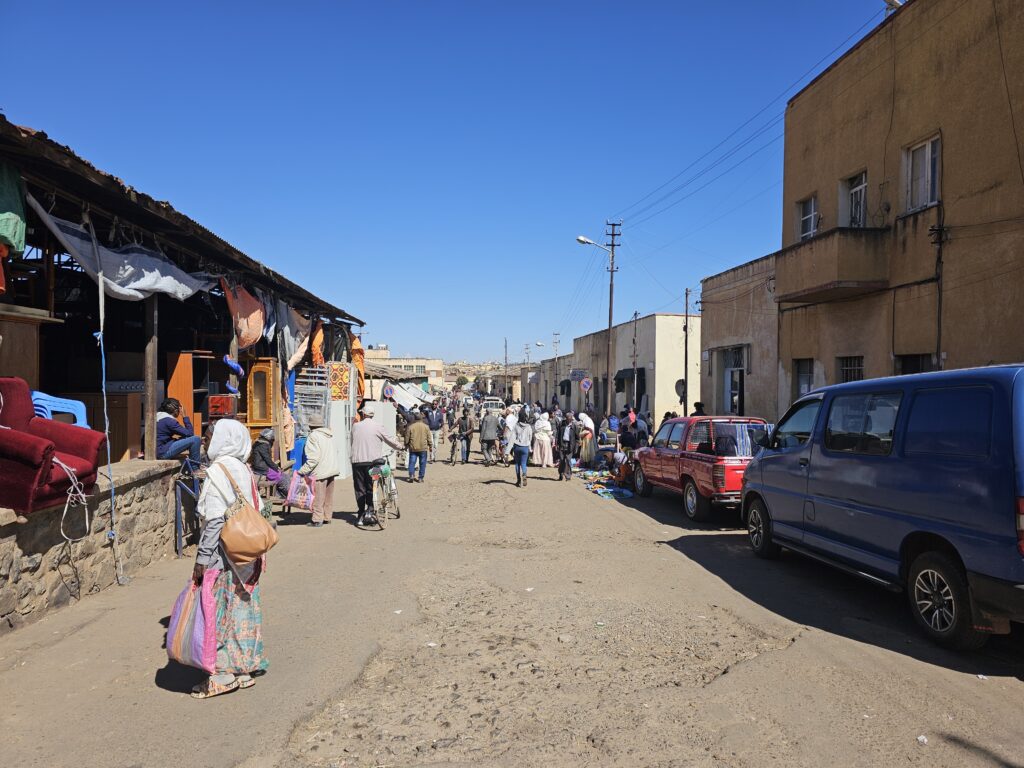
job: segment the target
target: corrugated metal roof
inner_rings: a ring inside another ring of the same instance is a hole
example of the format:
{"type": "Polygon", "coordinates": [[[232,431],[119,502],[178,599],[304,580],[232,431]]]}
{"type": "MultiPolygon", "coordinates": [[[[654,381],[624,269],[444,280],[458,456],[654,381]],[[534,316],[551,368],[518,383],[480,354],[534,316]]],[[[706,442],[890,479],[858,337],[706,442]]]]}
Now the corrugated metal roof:
{"type": "Polygon", "coordinates": [[[15,165],[31,183],[59,192],[72,195],[131,224],[155,234],[170,244],[246,273],[258,284],[300,307],[332,318],[364,326],[362,320],[329,303],[258,261],[250,257],[197,222],[173,208],[169,202],[157,200],[137,190],[120,179],[97,168],[67,147],[52,140],[44,132],[13,124],[0,114],[0,156],[15,165]]]}

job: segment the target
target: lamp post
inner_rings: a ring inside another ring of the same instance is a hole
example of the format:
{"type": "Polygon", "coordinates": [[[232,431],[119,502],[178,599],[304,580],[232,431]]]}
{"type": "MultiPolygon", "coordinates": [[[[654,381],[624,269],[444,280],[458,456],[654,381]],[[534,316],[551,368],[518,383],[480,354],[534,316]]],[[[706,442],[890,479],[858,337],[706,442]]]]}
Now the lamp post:
{"type": "MultiPolygon", "coordinates": [[[[523,392],[525,396],[529,390],[530,366],[530,357],[531,345],[527,342],[524,346],[524,350],[526,359],[526,371],[527,369],[525,386],[527,390],[523,392]]],[[[543,342],[539,341],[535,341],[535,346],[540,347],[544,346],[543,342]]],[[[525,399],[528,403],[528,398],[525,399]]]]}
{"type": "Polygon", "coordinates": [[[612,373],[613,364],[612,357],[612,339],[614,288],[615,258],[616,239],[620,234],[618,230],[622,222],[614,223],[609,221],[605,224],[610,228],[607,234],[611,241],[606,245],[599,244],[582,235],[575,239],[582,245],[588,245],[604,249],[609,255],[609,309],[607,335],[606,385],[604,406],[605,412],[610,414],[613,410],[611,406],[613,386],[612,373]]]}

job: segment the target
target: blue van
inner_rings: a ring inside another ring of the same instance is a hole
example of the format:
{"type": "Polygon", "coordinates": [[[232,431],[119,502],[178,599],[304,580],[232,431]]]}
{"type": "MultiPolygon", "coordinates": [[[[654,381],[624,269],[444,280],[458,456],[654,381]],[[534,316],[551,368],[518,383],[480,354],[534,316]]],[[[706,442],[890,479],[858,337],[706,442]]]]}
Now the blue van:
{"type": "Polygon", "coordinates": [[[1011,621],[1024,621],[1024,365],[1015,365],[928,373],[839,384],[812,392],[796,401],[764,442],[744,474],[741,510],[751,546],[759,557],[776,557],[781,546],[817,558],[891,589],[905,590],[915,621],[935,642],[957,649],[979,648],[991,633],[1009,633],[1011,621]]]}

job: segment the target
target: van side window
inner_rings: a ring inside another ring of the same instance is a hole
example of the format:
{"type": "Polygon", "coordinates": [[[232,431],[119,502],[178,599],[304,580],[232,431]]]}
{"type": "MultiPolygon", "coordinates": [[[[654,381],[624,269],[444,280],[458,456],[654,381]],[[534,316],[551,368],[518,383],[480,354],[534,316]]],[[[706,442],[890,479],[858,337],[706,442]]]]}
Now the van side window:
{"type": "Polygon", "coordinates": [[[794,448],[803,445],[810,439],[821,404],[821,399],[815,399],[798,405],[780,422],[772,436],[772,447],[778,449],[794,448]]]}
{"type": "Polygon", "coordinates": [[[902,397],[901,393],[866,393],[835,396],[830,407],[824,442],[826,449],[859,454],[885,456],[891,454],[894,428],[902,397]]]}
{"type": "Polygon", "coordinates": [[[927,389],[918,391],[913,398],[906,432],[905,449],[906,454],[955,456],[981,458],[989,456],[991,443],[993,398],[990,390],[979,387],[927,389]]]}
{"type": "Polygon", "coordinates": [[[653,445],[655,447],[665,447],[668,441],[669,434],[673,425],[671,424],[664,424],[659,430],[654,440],[653,445]]]}
{"type": "Polygon", "coordinates": [[[693,452],[700,450],[701,444],[706,444],[707,452],[710,453],[711,439],[709,428],[709,422],[705,421],[695,422],[687,438],[686,451],[693,452]]]}

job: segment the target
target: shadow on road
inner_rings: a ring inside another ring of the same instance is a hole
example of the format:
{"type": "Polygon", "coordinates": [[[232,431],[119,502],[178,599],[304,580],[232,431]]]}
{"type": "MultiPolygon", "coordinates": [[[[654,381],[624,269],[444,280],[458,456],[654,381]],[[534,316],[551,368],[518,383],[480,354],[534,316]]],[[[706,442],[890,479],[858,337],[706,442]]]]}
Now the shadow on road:
{"type": "Polygon", "coordinates": [[[719,509],[709,524],[692,523],[683,515],[681,497],[658,489],[652,497],[616,500],[622,505],[642,512],[666,527],[679,529],[679,537],[660,542],[687,557],[752,601],[791,621],[899,653],[919,660],[958,671],[989,676],[1012,676],[1024,681],[1024,626],[1015,624],[1009,636],[993,636],[982,651],[975,653],[949,652],[931,643],[917,630],[902,594],[890,592],[812,559],[787,551],[776,562],[759,559],[752,553],[736,513],[719,509]]]}
{"type": "Polygon", "coordinates": [[[206,679],[207,675],[200,670],[185,666],[169,660],[166,666],[156,671],[154,682],[156,686],[164,690],[176,693],[190,693],[193,687],[201,683],[206,679]]]}

